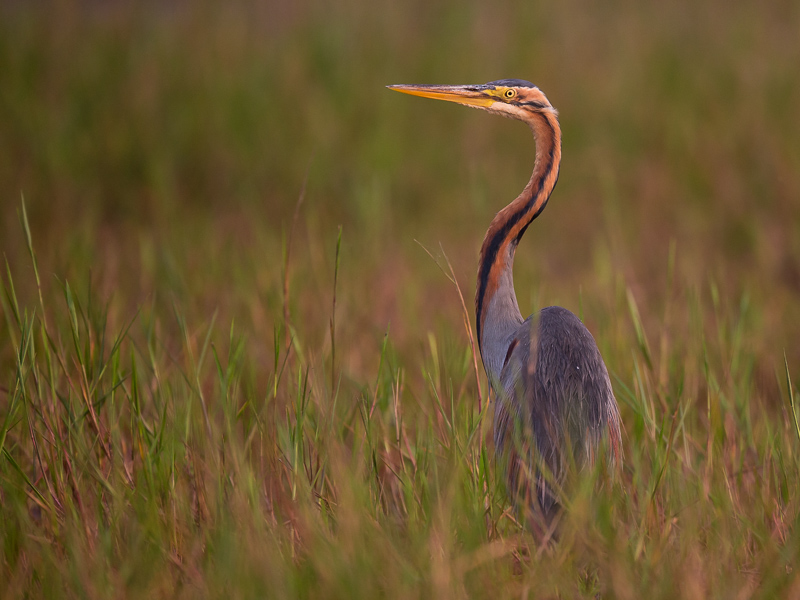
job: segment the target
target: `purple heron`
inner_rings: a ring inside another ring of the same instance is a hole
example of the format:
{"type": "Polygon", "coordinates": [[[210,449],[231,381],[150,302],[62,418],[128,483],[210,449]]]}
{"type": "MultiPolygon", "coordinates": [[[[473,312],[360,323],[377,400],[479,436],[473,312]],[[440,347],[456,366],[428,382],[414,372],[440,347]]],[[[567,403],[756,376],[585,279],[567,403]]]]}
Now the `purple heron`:
{"type": "Polygon", "coordinates": [[[533,173],[521,194],[496,215],[488,228],[480,252],[475,302],[477,335],[483,365],[496,400],[494,426],[495,450],[512,499],[535,530],[545,531],[559,510],[559,492],[572,465],[591,463],[603,456],[611,467],[619,467],[622,461],[620,416],[604,361],[590,332],[573,312],[560,307],[547,307],[525,320],[521,315],[513,284],[513,263],[516,248],[531,222],[541,214],[556,184],[561,160],[561,133],[557,113],[543,92],[530,82],[508,78],[481,85],[393,85],[388,88],[408,94],[458,103],[524,122],[532,129],[536,150],[533,173]]]}

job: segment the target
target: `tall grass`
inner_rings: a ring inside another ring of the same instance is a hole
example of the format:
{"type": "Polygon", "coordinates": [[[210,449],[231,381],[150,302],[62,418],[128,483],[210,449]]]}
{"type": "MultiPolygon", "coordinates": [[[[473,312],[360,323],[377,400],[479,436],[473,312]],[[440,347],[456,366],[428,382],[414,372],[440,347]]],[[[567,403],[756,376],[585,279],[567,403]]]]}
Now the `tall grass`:
{"type": "Polygon", "coordinates": [[[761,8],[712,2],[659,7],[621,2],[599,8],[570,1],[555,5],[489,9],[477,3],[391,5],[212,5],[0,7],[0,232],[5,261],[0,292],[0,597],[71,597],[795,597],[800,595],[798,335],[800,172],[796,30],[800,14],[791,2],[761,8]],[[498,479],[491,444],[491,405],[465,323],[482,226],[525,183],[533,146],[524,129],[468,111],[392,97],[381,86],[401,82],[478,82],[518,75],[538,82],[561,111],[565,161],[553,201],[519,247],[516,286],[524,308],[561,304],[582,315],[609,365],[624,424],[625,468],[617,485],[598,485],[599,473],[587,472],[567,504],[557,545],[541,546],[521,528],[498,479]]]}

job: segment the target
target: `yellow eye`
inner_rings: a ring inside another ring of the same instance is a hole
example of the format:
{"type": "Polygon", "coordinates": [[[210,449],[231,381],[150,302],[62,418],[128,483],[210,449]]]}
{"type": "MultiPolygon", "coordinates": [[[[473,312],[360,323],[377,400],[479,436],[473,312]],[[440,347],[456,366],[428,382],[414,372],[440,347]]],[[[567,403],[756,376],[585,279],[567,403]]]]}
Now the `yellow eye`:
{"type": "Polygon", "coordinates": [[[512,89],[508,89],[504,94],[504,96],[508,99],[512,98],[516,95],[516,91],[512,89]]]}

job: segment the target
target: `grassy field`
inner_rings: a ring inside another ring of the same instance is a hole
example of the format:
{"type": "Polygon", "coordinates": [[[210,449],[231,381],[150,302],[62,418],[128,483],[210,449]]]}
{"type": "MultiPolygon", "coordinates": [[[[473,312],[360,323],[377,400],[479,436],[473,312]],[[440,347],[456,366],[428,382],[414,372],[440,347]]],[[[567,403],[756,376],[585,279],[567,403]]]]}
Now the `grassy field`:
{"type": "Polygon", "coordinates": [[[774,2],[563,2],[500,7],[476,2],[275,2],[174,3],[8,2],[0,5],[0,245],[5,258],[0,285],[0,597],[107,598],[409,598],[800,598],[800,314],[800,3],[774,2]],[[607,362],[624,423],[625,467],[617,486],[595,486],[598,473],[587,473],[569,500],[558,545],[541,548],[518,524],[494,467],[486,380],[473,355],[448,260],[470,312],[479,244],[490,219],[528,180],[535,147],[525,126],[458,107],[391,94],[383,86],[395,83],[479,83],[503,77],[530,78],[560,110],[565,145],[560,181],[545,213],[531,226],[516,255],[516,287],[523,313],[556,303],[575,311],[592,331],[607,362]]]}

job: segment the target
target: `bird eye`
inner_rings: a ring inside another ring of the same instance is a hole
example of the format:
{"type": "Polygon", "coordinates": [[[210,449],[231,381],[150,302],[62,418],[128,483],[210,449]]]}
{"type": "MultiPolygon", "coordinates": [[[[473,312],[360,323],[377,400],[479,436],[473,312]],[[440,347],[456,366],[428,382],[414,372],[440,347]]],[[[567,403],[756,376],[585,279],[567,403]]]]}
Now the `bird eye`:
{"type": "Polygon", "coordinates": [[[504,94],[506,98],[512,98],[516,95],[516,91],[512,89],[508,89],[504,94]]]}

